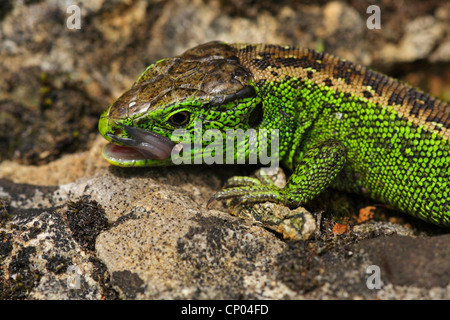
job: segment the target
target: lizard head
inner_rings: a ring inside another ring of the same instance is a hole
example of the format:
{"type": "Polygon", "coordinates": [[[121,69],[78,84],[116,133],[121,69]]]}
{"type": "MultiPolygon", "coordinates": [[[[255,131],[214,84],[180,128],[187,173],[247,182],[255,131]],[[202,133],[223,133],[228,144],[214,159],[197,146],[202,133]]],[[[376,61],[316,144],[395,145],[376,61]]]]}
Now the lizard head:
{"type": "MultiPolygon", "coordinates": [[[[182,129],[191,136],[194,142],[196,131],[202,134],[209,129],[218,129],[224,138],[227,129],[246,129],[257,126],[262,118],[262,110],[256,87],[252,83],[252,74],[241,65],[232,48],[222,42],[210,42],[191,49],[176,57],[161,60],[151,65],[142,73],[133,86],[108,107],[99,119],[99,131],[110,143],[105,146],[102,153],[105,159],[112,164],[120,166],[151,166],[172,164],[171,156],[173,147],[179,142],[173,133],[182,129]],[[201,121],[201,129],[197,126],[201,121]]],[[[204,149],[210,143],[206,141],[196,148],[204,149]]],[[[193,148],[190,152],[193,156],[200,151],[193,148]]]]}

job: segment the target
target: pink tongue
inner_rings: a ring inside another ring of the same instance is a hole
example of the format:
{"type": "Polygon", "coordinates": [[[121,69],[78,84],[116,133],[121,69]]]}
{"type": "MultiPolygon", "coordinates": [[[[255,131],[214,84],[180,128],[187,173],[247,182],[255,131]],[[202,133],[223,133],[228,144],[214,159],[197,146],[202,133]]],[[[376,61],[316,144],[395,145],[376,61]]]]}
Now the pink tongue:
{"type": "Polygon", "coordinates": [[[103,152],[104,154],[107,158],[116,160],[120,161],[121,160],[137,160],[146,159],[146,157],[135,149],[128,147],[121,146],[111,143],[109,143],[104,147],[103,152]]]}

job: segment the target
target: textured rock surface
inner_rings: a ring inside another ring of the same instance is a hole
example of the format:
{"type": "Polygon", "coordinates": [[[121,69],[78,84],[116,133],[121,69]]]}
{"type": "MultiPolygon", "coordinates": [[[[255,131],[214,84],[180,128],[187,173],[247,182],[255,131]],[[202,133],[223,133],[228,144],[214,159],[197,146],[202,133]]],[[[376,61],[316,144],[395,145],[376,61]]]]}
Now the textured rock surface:
{"type": "Polygon", "coordinates": [[[345,200],[347,196],[327,193],[333,204],[323,213],[310,207],[319,221],[314,236],[306,241],[286,241],[257,225],[229,215],[222,204],[215,204],[212,210],[205,210],[206,201],[232,175],[253,172],[254,167],[206,166],[131,169],[110,167],[100,156],[100,149],[105,143],[96,130],[98,116],[109,103],[123,92],[152,61],[179,53],[196,44],[212,40],[284,43],[323,49],[354,61],[370,65],[408,81],[445,99],[450,97],[450,22],[450,3],[411,1],[407,7],[381,0],[382,30],[366,29],[367,4],[358,1],[299,4],[293,2],[249,1],[181,1],[81,1],[81,30],[67,30],[67,5],[65,1],[45,0],[40,1],[2,2],[0,8],[0,155],[0,299],[301,299],[305,298],[322,299],[450,299],[449,232],[379,208],[373,217],[369,209],[357,219],[359,209],[378,205],[367,199],[345,200]],[[379,266],[381,289],[368,289],[370,265],[379,266]]]}

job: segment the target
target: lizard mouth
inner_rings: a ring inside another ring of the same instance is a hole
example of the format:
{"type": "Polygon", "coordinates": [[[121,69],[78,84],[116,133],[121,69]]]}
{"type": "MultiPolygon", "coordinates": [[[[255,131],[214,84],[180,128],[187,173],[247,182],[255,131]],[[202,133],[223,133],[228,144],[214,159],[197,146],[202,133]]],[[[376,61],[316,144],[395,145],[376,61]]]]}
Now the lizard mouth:
{"type": "Polygon", "coordinates": [[[102,153],[105,159],[111,162],[124,164],[136,161],[147,160],[167,160],[171,155],[172,150],[175,145],[169,138],[156,133],[139,128],[133,127],[118,123],[131,138],[123,138],[110,133],[104,134],[113,141],[113,143],[109,143],[103,148],[102,153]]]}

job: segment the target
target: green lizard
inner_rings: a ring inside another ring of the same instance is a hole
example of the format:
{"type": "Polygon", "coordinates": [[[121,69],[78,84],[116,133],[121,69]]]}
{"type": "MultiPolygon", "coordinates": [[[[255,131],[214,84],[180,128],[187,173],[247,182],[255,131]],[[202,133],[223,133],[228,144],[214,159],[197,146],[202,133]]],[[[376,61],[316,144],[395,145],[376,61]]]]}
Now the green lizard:
{"type": "MultiPolygon", "coordinates": [[[[276,186],[268,180],[245,177],[234,177],[229,180],[228,187],[216,193],[211,200],[231,199],[234,205],[273,202],[293,208],[303,205],[328,187],[365,195],[434,224],[450,227],[450,105],[389,77],[325,53],[318,53],[312,50],[276,45],[228,44],[221,42],[210,42],[191,49],[176,57],[160,60],[146,69],[130,89],[115,101],[102,115],[99,122],[99,131],[110,143],[103,150],[103,156],[112,164],[122,166],[152,166],[173,164],[171,154],[174,144],[181,141],[173,138],[174,129],[185,129],[193,137],[210,129],[218,129],[226,140],[226,129],[265,129],[279,132],[279,160],[292,173],[284,187],[276,186]],[[201,128],[195,125],[199,120],[202,124],[201,128]]],[[[250,141],[259,149],[263,144],[258,138],[236,146],[248,156],[250,141]]],[[[202,145],[193,148],[190,154],[194,158],[209,145],[204,140],[202,145]]]]}

